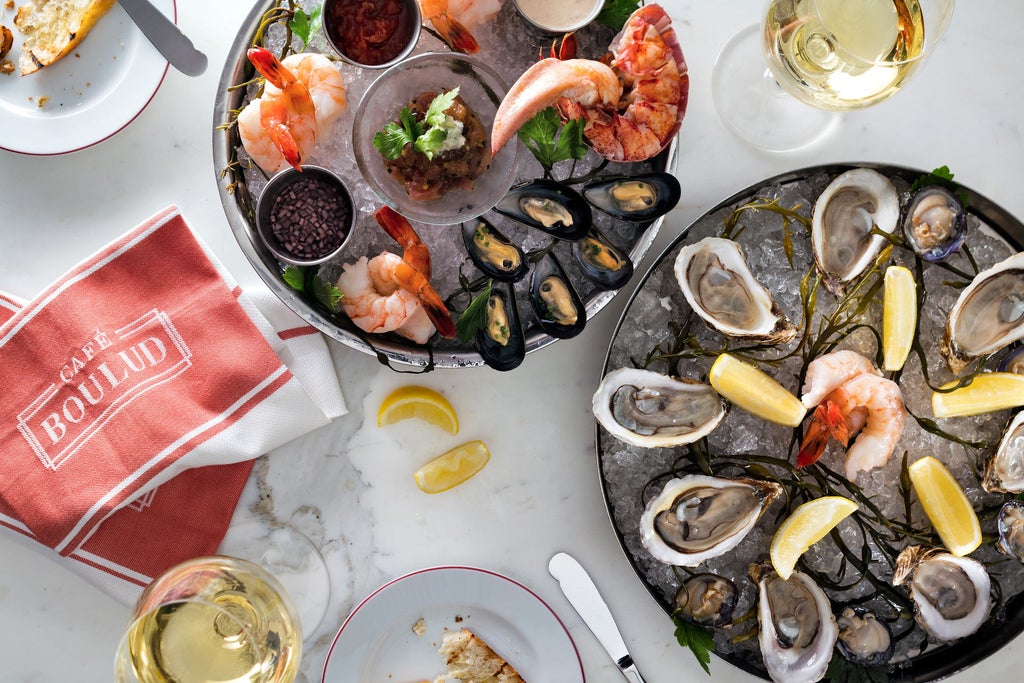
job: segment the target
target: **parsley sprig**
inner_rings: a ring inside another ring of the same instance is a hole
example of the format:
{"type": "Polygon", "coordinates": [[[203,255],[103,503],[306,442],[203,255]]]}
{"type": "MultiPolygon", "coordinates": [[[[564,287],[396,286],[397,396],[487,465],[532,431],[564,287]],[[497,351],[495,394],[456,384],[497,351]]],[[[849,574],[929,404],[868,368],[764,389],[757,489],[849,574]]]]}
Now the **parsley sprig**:
{"type": "Polygon", "coordinates": [[[554,164],[568,159],[581,160],[587,153],[588,149],[583,140],[584,119],[572,119],[563,126],[559,115],[554,107],[548,107],[526,122],[517,133],[519,137],[549,174],[554,164]]]}
{"type": "Polygon", "coordinates": [[[702,668],[710,675],[710,654],[714,649],[714,641],[712,633],[707,629],[687,621],[680,616],[676,615],[672,617],[676,627],[675,635],[680,645],[690,648],[702,668]]]}
{"type": "Polygon", "coordinates": [[[303,44],[302,50],[308,45],[311,38],[321,27],[322,23],[322,7],[318,6],[309,13],[301,9],[296,9],[292,18],[288,23],[288,27],[291,29],[292,33],[301,39],[303,44]]]}
{"type": "Polygon", "coordinates": [[[424,116],[423,122],[418,121],[415,114],[411,108],[405,107],[399,112],[399,122],[390,122],[373,137],[373,144],[387,160],[394,160],[401,156],[406,145],[411,144],[415,150],[424,153],[430,161],[448,138],[449,129],[446,125],[446,111],[451,107],[459,93],[459,87],[438,95],[431,102],[424,116]]]}
{"type": "Polygon", "coordinates": [[[320,277],[316,268],[297,266],[288,266],[282,274],[282,279],[294,290],[310,294],[327,309],[332,312],[338,312],[340,302],[344,295],[335,284],[320,277]]]}
{"type": "Polygon", "coordinates": [[[616,30],[621,30],[626,21],[633,12],[637,10],[640,4],[639,0],[606,0],[605,4],[596,19],[598,23],[616,30]]]}

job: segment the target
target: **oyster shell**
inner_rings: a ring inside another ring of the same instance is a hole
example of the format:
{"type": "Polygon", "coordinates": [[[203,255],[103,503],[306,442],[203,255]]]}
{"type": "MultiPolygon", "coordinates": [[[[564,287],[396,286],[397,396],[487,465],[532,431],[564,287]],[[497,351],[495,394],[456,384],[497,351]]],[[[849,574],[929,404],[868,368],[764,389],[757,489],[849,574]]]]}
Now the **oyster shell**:
{"type": "Polygon", "coordinates": [[[742,247],[734,241],[722,238],[709,237],[681,249],[674,264],[675,275],[684,295],[693,310],[709,324],[725,335],[770,343],[782,343],[795,337],[795,328],[778,307],[767,290],[754,278],[745,259],[742,247]]]}
{"type": "Polygon", "coordinates": [[[943,260],[960,248],[965,240],[967,223],[965,209],[959,200],[945,188],[938,186],[928,186],[921,189],[913,195],[907,208],[903,226],[903,232],[912,249],[924,260],[934,262],[943,260]]]}
{"type": "Polygon", "coordinates": [[[726,414],[726,404],[713,388],[695,380],[671,377],[647,370],[628,368],[611,371],[606,375],[593,396],[592,407],[595,418],[607,431],[620,440],[640,447],[665,447],[690,443],[705,436],[715,429],[726,414]]]}
{"type": "Polygon", "coordinates": [[[969,557],[957,557],[941,549],[927,549],[920,546],[908,546],[898,556],[893,578],[894,585],[902,585],[909,582],[909,591],[917,611],[917,620],[926,631],[938,640],[950,641],[965,637],[976,631],[987,619],[992,607],[991,580],[983,564],[969,557]]]}
{"type": "Polygon", "coordinates": [[[982,486],[986,491],[1004,493],[1018,493],[1024,490],[1024,411],[1020,411],[1012,417],[1004,430],[1003,435],[995,450],[986,463],[982,480],[982,486]]]}
{"type": "Polygon", "coordinates": [[[958,374],[973,359],[996,351],[1024,337],[1024,252],[1019,252],[979,273],[960,294],[948,316],[941,350],[951,372],[958,374]]]}
{"type": "Polygon", "coordinates": [[[678,180],[670,174],[653,172],[632,176],[620,176],[601,178],[590,181],[583,186],[582,194],[592,206],[610,215],[630,222],[640,222],[653,220],[671,211],[677,204],[681,196],[681,190],[678,180]]]}
{"type": "Polygon", "coordinates": [[[718,575],[705,573],[694,575],[685,581],[676,594],[676,612],[695,623],[706,626],[721,626],[730,622],[738,599],[739,592],[734,582],[718,575]]]}
{"type": "Polygon", "coordinates": [[[474,263],[485,275],[503,282],[514,282],[524,277],[529,269],[529,263],[521,248],[514,244],[490,223],[482,218],[462,224],[462,233],[467,252],[474,263]]]}
{"type": "Polygon", "coordinates": [[[690,475],[668,481],[660,494],[647,504],[640,521],[640,536],[642,544],[653,557],[668,564],[688,566],[695,566],[708,559],[719,556],[737,546],[753,527],[762,513],[782,492],[781,486],[773,482],[747,478],[728,479],[701,475],[690,475]]]}
{"type": "Polygon", "coordinates": [[[535,265],[531,274],[529,299],[542,329],[552,336],[558,338],[572,338],[583,330],[587,320],[587,314],[584,304],[558,261],[552,254],[548,253],[535,265]]]}
{"type": "Polygon", "coordinates": [[[892,183],[882,174],[868,168],[856,168],[839,175],[825,188],[815,203],[812,218],[812,247],[817,266],[824,276],[826,285],[832,292],[841,293],[845,284],[861,275],[872,263],[884,244],[885,237],[870,234],[874,227],[891,234],[896,227],[900,216],[898,193],[892,183]]]}
{"type": "Polygon", "coordinates": [[[997,369],[1001,372],[1009,372],[1017,374],[1024,374],[1024,346],[1019,346],[1006,355],[1000,363],[997,369]]]}
{"type": "Polygon", "coordinates": [[[807,575],[798,571],[793,572],[789,579],[783,580],[773,569],[757,568],[752,573],[759,586],[758,619],[760,627],[758,637],[764,664],[771,679],[777,683],[812,683],[824,678],[839,634],[829,599],[817,584],[807,575]]]}
{"type": "Polygon", "coordinates": [[[475,339],[476,348],[487,365],[499,371],[507,371],[519,366],[525,357],[525,340],[512,285],[506,283],[502,285],[495,285],[492,289],[486,305],[485,324],[476,334],[475,339]]]}
{"type": "Polygon", "coordinates": [[[572,244],[572,256],[581,273],[599,289],[608,290],[621,288],[631,278],[634,271],[633,263],[629,257],[598,230],[592,227],[588,234],[572,244]]]}
{"type": "Polygon", "coordinates": [[[1000,510],[997,523],[999,538],[997,545],[998,549],[1011,557],[1024,563],[1024,503],[1018,500],[1013,500],[1005,503],[1000,510]]]}
{"type": "Polygon", "coordinates": [[[871,611],[858,607],[845,607],[836,621],[839,631],[837,647],[842,655],[852,662],[867,667],[878,666],[886,663],[893,657],[895,644],[889,627],[885,622],[878,619],[871,611]]]}
{"type": "Polygon", "coordinates": [[[539,179],[513,187],[495,206],[494,210],[501,214],[560,239],[569,240],[579,239],[586,235],[592,224],[592,212],[590,206],[582,196],[570,187],[549,179],[539,179]]]}

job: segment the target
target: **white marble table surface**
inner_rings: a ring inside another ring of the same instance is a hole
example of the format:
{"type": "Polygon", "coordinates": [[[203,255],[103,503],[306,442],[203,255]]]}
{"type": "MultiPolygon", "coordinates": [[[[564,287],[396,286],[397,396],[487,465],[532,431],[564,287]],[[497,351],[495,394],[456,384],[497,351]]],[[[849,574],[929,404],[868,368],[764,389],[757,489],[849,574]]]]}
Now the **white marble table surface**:
{"type": "MultiPolygon", "coordinates": [[[[332,636],[352,606],[384,581],[425,565],[466,564],[489,567],[524,582],[546,600],[566,623],[582,657],[588,682],[617,683],[621,676],[547,574],[547,559],[559,549],[573,552],[591,572],[614,612],[631,652],[650,683],[706,679],[690,653],[676,645],[669,620],[635,577],[613,534],[599,485],[590,402],[613,326],[627,297],[621,296],[602,312],[578,339],[531,354],[516,372],[502,374],[486,369],[440,371],[414,378],[389,372],[373,359],[334,342],[331,347],[352,412],[334,423],[271,454],[257,469],[272,498],[260,502],[255,484],[246,493],[238,516],[294,522],[321,544],[335,585],[327,617],[308,643],[303,667],[310,681],[318,680],[332,636]],[[485,438],[493,454],[491,464],[469,484],[432,498],[416,490],[411,474],[424,460],[453,446],[453,438],[430,427],[408,424],[378,430],[373,416],[388,390],[413,380],[437,388],[450,397],[463,423],[458,439],[485,438]]],[[[899,95],[871,110],[843,115],[835,133],[814,147],[790,154],[762,154],[733,139],[715,115],[709,80],[716,54],[734,32],[758,19],[762,0],[723,2],[665,0],[683,45],[692,78],[690,105],[680,136],[682,201],[666,222],[642,269],[694,218],[726,196],[758,180],[786,170],[826,162],[879,161],[928,169],[947,163],[962,181],[1018,216],[1024,216],[1024,144],[1019,66],[1024,59],[1024,3],[983,0],[961,1],[942,45],[899,95]]],[[[175,202],[241,283],[259,281],[229,232],[217,191],[211,149],[214,96],[230,42],[251,5],[250,0],[178,0],[178,23],[210,57],[211,68],[195,80],[171,70],[149,107],[124,131],[93,148],[60,157],[30,157],[0,151],[0,288],[28,298],[101,245],[168,204],[175,202]]],[[[0,538],[0,680],[13,681],[110,681],[112,656],[129,610],[45,557],[0,538]]],[[[952,681],[1017,680],[1024,643],[1021,639],[952,681]]],[[[753,678],[714,658],[713,681],[747,681],[753,678]]]]}

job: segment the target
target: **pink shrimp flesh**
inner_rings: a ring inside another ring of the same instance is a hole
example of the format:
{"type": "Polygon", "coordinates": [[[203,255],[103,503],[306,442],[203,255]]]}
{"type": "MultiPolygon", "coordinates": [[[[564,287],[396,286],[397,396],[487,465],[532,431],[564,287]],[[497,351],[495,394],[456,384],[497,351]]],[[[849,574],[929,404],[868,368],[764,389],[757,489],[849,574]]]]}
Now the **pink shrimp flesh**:
{"type": "Polygon", "coordinates": [[[371,259],[362,257],[354,263],[343,266],[343,271],[336,284],[344,295],[340,303],[348,317],[361,329],[369,333],[396,332],[418,343],[425,343],[434,332],[434,328],[427,318],[419,301],[415,295],[397,285],[389,274],[402,258],[394,254],[385,252],[371,259]]]}
{"type": "Polygon", "coordinates": [[[445,41],[453,50],[468,54],[474,54],[479,52],[480,47],[467,26],[458,19],[454,0],[418,0],[419,2],[424,21],[429,21],[445,41]]]}
{"type": "Polygon", "coordinates": [[[802,404],[809,409],[818,405],[829,393],[854,376],[865,373],[879,375],[881,374],[869,359],[853,351],[847,350],[840,350],[818,356],[808,364],[803,387],[802,404]]]}
{"type": "Polygon", "coordinates": [[[260,122],[264,130],[289,164],[300,171],[303,156],[301,140],[311,137],[315,146],[316,130],[316,117],[315,106],[306,85],[300,81],[266,48],[251,48],[247,54],[254,67],[271,83],[279,89],[278,93],[260,97],[260,122]]]}

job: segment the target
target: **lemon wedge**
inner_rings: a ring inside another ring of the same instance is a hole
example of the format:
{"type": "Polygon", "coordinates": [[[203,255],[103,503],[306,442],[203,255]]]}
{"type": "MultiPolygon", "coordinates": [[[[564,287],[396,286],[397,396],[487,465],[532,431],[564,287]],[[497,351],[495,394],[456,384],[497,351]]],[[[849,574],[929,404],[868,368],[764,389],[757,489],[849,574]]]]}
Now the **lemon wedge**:
{"type": "Polygon", "coordinates": [[[720,395],[739,407],[756,416],[769,421],[792,427],[799,425],[807,411],[797,397],[770,376],[752,365],[737,359],[729,354],[720,354],[713,364],[709,374],[710,384],[720,395]]]}
{"type": "Polygon", "coordinates": [[[858,505],[848,498],[840,496],[826,496],[812,500],[797,507],[780,526],[773,537],[770,548],[770,559],[775,570],[783,580],[788,579],[792,573],[799,557],[834,528],[841,521],[858,509],[858,505]]]}
{"type": "Polygon", "coordinates": [[[979,521],[973,507],[955,478],[941,462],[930,456],[925,456],[912,463],[908,469],[911,482],[925,512],[946,547],[953,555],[962,556],[969,554],[980,546],[982,539],[979,521]]]}
{"type": "Polygon", "coordinates": [[[883,365],[885,370],[891,371],[901,370],[910,352],[914,336],[917,320],[916,282],[911,271],[904,266],[891,266],[885,271],[884,284],[882,333],[883,347],[883,365]]]}
{"type": "Polygon", "coordinates": [[[459,427],[457,414],[447,399],[437,391],[422,386],[408,385],[394,390],[382,402],[377,416],[378,426],[393,424],[411,418],[418,418],[443,429],[452,435],[457,434],[459,427]]]}
{"type": "Polygon", "coordinates": [[[461,445],[435,458],[415,472],[415,480],[421,491],[432,494],[446,491],[466,481],[482,469],[490,459],[490,453],[487,447],[482,441],[474,440],[461,445]]]}
{"type": "MultiPolygon", "coordinates": [[[[1015,407],[1024,406],[1024,375],[1008,372],[992,372],[977,375],[970,384],[950,392],[934,392],[932,398],[933,415],[937,418],[968,416],[982,414],[1015,407]]],[[[949,383],[942,388],[955,386],[955,383],[949,383]]]]}

